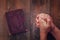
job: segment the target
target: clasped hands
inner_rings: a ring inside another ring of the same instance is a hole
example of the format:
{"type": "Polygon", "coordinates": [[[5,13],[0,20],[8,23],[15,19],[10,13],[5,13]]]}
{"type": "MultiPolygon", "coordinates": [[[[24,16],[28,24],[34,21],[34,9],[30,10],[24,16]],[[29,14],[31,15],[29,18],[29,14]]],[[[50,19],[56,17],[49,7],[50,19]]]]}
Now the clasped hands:
{"type": "Polygon", "coordinates": [[[40,31],[44,31],[48,32],[52,30],[54,27],[51,26],[53,22],[51,17],[50,16],[50,15],[43,13],[39,14],[36,16],[36,24],[39,29],[40,27],[40,31]]]}
{"type": "Polygon", "coordinates": [[[36,24],[37,26],[40,30],[40,40],[47,40],[47,33],[49,32],[53,33],[51,34],[57,39],[55,40],[60,40],[60,29],[58,29],[56,25],[54,25],[53,21],[50,15],[49,15],[45,13],[41,13],[37,15],[36,18],[36,24]]]}
{"type": "MultiPolygon", "coordinates": [[[[40,30],[40,40],[47,40],[47,33],[53,31],[53,30],[55,27],[53,23],[53,21],[50,15],[49,15],[45,13],[40,13],[42,14],[38,14],[36,17],[36,24],[37,26],[40,30]]],[[[54,30],[54,32],[55,32],[55,31],[54,30]]]]}

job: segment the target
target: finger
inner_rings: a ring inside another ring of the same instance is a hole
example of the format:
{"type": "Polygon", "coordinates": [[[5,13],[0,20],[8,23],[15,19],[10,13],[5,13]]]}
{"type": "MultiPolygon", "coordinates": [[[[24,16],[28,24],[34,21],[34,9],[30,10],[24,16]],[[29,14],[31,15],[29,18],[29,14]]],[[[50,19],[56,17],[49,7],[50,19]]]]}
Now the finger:
{"type": "Polygon", "coordinates": [[[55,29],[55,26],[53,22],[51,22],[52,29],[55,29]]]}
{"type": "Polygon", "coordinates": [[[46,25],[46,21],[41,18],[40,18],[39,22],[40,20],[40,25],[45,27],[46,25]]]}
{"type": "Polygon", "coordinates": [[[47,26],[50,26],[51,24],[51,20],[49,19],[47,19],[47,26]]]}
{"type": "Polygon", "coordinates": [[[37,15],[36,20],[36,22],[35,22],[38,27],[39,25],[39,17],[37,15]]]}

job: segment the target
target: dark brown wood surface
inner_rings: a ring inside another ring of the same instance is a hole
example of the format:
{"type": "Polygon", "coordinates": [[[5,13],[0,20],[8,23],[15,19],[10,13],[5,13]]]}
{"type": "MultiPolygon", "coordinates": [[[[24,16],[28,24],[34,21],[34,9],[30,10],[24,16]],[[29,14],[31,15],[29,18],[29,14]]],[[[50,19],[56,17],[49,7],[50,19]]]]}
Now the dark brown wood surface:
{"type": "Polygon", "coordinates": [[[55,24],[59,29],[60,27],[60,0],[52,0],[51,3],[51,7],[50,5],[51,9],[51,15],[53,18],[53,20],[55,24]]]}

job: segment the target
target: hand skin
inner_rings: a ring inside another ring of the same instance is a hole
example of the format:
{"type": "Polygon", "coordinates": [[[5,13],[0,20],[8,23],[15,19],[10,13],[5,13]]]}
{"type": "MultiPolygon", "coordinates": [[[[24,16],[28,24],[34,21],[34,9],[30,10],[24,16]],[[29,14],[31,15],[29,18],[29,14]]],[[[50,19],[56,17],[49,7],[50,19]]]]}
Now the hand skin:
{"type": "Polygon", "coordinates": [[[47,32],[45,31],[40,31],[40,40],[47,40],[47,32]]]}
{"type": "Polygon", "coordinates": [[[56,39],[56,40],[60,40],[60,30],[53,24],[55,23],[51,23],[51,26],[54,27],[51,32],[52,34],[56,39]]]}
{"type": "MultiPolygon", "coordinates": [[[[47,40],[47,33],[49,32],[50,26],[47,26],[46,27],[42,25],[41,21],[40,23],[38,22],[39,23],[37,24],[41,24],[37,26],[39,26],[40,30],[40,40],[47,40]]],[[[48,25],[49,21],[47,24],[48,25]]]]}
{"type": "Polygon", "coordinates": [[[50,30],[50,23],[49,22],[51,21],[48,21],[47,23],[48,27],[47,25],[46,27],[42,25],[42,27],[40,24],[40,40],[47,40],[47,35],[50,30]]]}
{"type": "MultiPolygon", "coordinates": [[[[36,19],[36,23],[39,27],[38,28],[40,28],[40,40],[47,40],[46,36],[47,37],[47,34],[49,31],[46,30],[52,29],[51,32],[53,36],[56,38],[56,40],[60,40],[60,30],[54,24],[52,20],[50,20],[51,22],[48,21],[47,19],[51,19],[47,17],[46,21],[47,20],[47,24],[48,26],[43,26],[42,22],[39,22],[39,19],[36,19]],[[51,23],[51,24],[50,24],[51,23]],[[51,26],[50,26],[51,25],[51,26]],[[51,27],[51,28],[50,28],[51,27]]],[[[43,17],[44,18],[44,17],[43,17]]]]}
{"type": "Polygon", "coordinates": [[[39,29],[40,27],[40,40],[47,40],[47,34],[50,30],[50,17],[45,14],[42,14],[42,17],[39,15],[37,16],[36,20],[36,24],[38,27],[39,29]],[[46,22],[46,25],[42,24],[45,22],[46,22]],[[42,19],[39,20],[39,17],[42,18],[42,19]],[[43,20],[44,22],[41,21],[43,20]],[[44,16],[45,17],[43,17],[43,16],[44,16]],[[47,16],[47,17],[46,18],[46,16],[47,16]]]}

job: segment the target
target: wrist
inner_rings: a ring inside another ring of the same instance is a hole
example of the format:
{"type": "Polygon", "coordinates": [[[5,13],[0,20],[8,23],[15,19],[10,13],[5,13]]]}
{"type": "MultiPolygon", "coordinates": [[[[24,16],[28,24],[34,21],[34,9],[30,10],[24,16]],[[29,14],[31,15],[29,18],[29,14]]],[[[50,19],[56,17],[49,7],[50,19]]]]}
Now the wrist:
{"type": "Polygon", "coordinates": [[[47,34],[48,32],[48,30],[42,30],[44,29],[40,30],[40,33],[44,33],[47,34]]]}
{"type": "Polygon", "coordinates": [[[45,35],[47,35],[49,33],[45,31],[40,31],[40,34],[45,35]]]}
{"type": "Polygon", "coordinates": [[[45,31],[40,31],[40,40],[47,40],[47,32],[45,31]]]}

